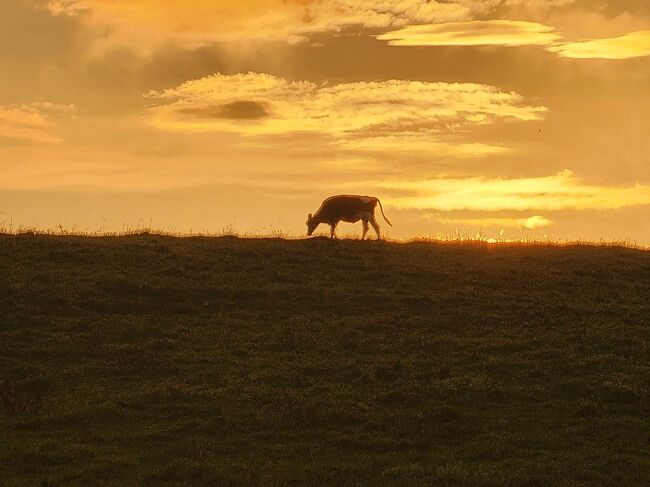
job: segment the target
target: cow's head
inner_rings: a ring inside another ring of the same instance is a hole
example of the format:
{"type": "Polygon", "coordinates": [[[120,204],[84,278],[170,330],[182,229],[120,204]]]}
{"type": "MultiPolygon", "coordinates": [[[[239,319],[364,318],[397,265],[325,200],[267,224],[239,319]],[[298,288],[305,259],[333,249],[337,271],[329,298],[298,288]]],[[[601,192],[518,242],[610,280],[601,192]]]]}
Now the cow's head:
{"type": "Polygon", "coordinates": [[[311,213],[309,213],[308,216],[306,223],[307,227],[307,235],[310,236],[318,225],[318,222],[315,222],[313,218],[311,213]]]}

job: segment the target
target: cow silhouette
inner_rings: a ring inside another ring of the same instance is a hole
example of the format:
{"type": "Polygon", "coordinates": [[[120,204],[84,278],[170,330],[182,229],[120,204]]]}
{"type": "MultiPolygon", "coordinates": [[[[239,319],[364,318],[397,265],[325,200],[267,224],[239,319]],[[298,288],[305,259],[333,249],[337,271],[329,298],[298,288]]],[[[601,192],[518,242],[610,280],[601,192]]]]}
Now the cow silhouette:
{"type": "Polygon", "coordinates": [[[382,205],[378,198],[370,196],[348,195],[336,195],[325,199],[318,210],[314,215],[309,214],[307,220],[307,235],[311,235],[318,225],[322,223],[330,225],[331,234],[331,238],[335,238],[335,232],[337,224],[341,221],[352,223],[362,220],[363,224],[363,229],[362,240],[364,239],[368,230],[368,224],[371,224],[377,235],[377,239],[381,240],[379,225],[375,219],[374,212],[376,205],[379,204],[382,215],[385,221],[391,226],[393,226],[384,214],[382,205]]]}

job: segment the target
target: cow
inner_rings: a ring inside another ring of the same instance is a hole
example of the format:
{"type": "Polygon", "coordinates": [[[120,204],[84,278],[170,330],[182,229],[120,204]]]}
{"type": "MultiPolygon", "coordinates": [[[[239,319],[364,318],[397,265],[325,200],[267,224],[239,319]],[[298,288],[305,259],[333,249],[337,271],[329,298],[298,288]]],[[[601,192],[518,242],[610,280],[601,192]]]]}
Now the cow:
{"type": "Polygon", "coordinates": [[[331,238],[335,238],[335,231],[337,224],[342,221],[354,223],[362,219],[363,225],[362,241],[364,239],[368,230],[368,222],[372,225],[377,235],[377,239],[381,240],[379,226],[375,219],[374,212],[377,202],[379,204],[382,215],[385,221],[391,226],[393,226],[384,214],[382,205],[378,198],[370,196],[348,195],[337,195],[325,199],[318,210],[315,215],[309,214],[307,220],[307,234],[309,237],[320,223],[330,224],[331,238]]]}

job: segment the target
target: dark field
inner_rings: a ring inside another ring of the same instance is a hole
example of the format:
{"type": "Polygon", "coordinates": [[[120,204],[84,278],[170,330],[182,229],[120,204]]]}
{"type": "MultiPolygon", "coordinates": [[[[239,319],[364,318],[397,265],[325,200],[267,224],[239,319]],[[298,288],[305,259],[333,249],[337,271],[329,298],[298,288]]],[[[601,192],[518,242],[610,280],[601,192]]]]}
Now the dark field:
{"type": "Polygon", "coordinates": [[[0,486],[115,485],[300,485],[583,486],[648,485],[650,474],[649,340],[650,336],[650,253],[617,247],[416,243],[406,244],[350,241],[213,238],[176,238],[151,235],[103,238],[0,235],[0,486]]]}

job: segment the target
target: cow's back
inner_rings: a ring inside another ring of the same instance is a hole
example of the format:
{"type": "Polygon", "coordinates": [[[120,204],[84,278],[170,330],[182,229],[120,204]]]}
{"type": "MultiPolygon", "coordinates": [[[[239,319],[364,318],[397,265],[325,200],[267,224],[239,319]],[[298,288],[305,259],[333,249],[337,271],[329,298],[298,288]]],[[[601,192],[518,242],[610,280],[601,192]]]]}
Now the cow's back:
{"type": "Polygon", "coordinates": [[[340,195],[328,198],[322,203],[321,207],[317,213],[321,221],[334,222],[340,220],[358,220],[361,213],[368,212],[373,212],[376,202],[375,198],[368,196],[346,195],[340,195]]]}

